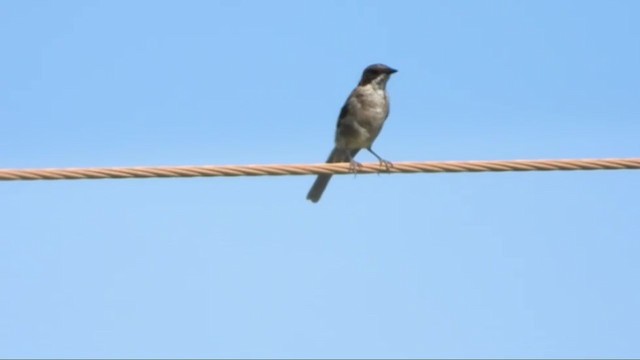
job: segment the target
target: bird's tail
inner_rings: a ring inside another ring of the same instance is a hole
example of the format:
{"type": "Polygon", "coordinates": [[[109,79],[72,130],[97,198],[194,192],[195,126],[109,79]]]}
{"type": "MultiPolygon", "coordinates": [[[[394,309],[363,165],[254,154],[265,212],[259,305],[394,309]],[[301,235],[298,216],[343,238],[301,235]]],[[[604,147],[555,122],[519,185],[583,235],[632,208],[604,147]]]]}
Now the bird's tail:
{"type": "MultiPolygon", "coordinates": [[[[332,176],[323,174],[322,175],[318,175],[314,183],[309,191],[307,195],[307,199],[315,203],[319,201],[332,176]]],[[[334,148],[327,159],[326,163],[331,163],[348,162],[354,157],[358,150],[351,150],[351,159],[345,151],[334,148]]]]}

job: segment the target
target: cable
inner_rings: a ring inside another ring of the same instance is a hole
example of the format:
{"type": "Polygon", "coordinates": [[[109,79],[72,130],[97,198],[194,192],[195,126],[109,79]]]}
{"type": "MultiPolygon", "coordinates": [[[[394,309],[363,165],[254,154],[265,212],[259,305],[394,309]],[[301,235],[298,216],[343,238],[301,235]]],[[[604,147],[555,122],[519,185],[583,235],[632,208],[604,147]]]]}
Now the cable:
{"type": "MultiPolygon", "coordinates": [[[[350,174],[348,163],[335,163],[333,164],[286,165],[234,165],[212,166],[179,166],[133,167],[77,168],[42,169],[0,169],[0,181],[33,180],[58,180],[103,179],[158,178],[195,177],[252,176],[270,176],[328,174],[350,174]]],[[[432,162],[402,162],[394,163],[388,173],[425,173],[537,171],[602,170],[619,170],[640,169],[640,158],[617,158],[613,159],[576,159],[554,160],[509,160],[487,161],[454,161],[432,162]]],[[[358,174],[367,174],[387,172],[376,163],[367,163],[358,168],[358,174]]]]}

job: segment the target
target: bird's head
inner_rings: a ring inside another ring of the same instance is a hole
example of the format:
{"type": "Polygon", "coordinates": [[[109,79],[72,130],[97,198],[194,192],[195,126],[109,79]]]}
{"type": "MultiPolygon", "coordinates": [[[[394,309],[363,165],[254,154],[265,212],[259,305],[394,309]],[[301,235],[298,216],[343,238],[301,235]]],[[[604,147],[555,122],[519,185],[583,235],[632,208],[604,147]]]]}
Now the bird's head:
{"type": "Polygon", "coordinates": [[[387,82],[390,77],[393,73],[397,72],[397,70],[383,64],[374,64],[365,68],[363,72],[361,80],[359,84],[360,86],[365,85],[372,83],[381,87],[385,88],[387,82]]]}

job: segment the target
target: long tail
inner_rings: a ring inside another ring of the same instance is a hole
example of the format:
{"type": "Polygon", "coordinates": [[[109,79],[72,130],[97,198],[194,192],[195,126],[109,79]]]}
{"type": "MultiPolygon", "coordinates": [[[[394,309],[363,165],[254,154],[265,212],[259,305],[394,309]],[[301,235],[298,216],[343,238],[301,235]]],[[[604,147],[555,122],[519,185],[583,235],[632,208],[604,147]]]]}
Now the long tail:
{"type": "MultiPolygon", "coordinates": [[[[317,203],[320,199],[332,176],[333,175],[318,175],[314,183],[309,191],[306,198],[314,203],[317,203]]],[[[351,150],[351,159],[345,151],[334,148],[330,154],[326,162],[329,163],[348,162],[356,155],[359,150],[351,150]]]]}

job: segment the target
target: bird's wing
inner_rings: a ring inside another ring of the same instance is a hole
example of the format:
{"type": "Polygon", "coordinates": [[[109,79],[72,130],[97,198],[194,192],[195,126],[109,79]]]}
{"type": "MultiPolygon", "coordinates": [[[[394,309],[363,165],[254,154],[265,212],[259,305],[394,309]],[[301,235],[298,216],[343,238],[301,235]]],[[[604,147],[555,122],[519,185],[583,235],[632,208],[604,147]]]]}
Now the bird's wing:
{"type": "Polygon", "coordinates": [[[349,105],[347,100],[341,109],[338,119],[337,124],[337,128],[341,128],[341,124],[344,120],[346,118],[349,116],[349,105]]]}
{"type": "Polygon", "coordinates": [[[354,92],[355,92],[357,88],[349,95],[349,96],[342,107],[338,118],[337,124],[337,128],[339,128],[343,125],[344,121],[352,115],[353,109],[352,99],[354,98],[354,92]]]}

